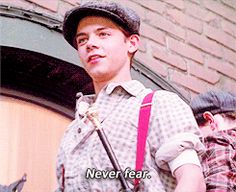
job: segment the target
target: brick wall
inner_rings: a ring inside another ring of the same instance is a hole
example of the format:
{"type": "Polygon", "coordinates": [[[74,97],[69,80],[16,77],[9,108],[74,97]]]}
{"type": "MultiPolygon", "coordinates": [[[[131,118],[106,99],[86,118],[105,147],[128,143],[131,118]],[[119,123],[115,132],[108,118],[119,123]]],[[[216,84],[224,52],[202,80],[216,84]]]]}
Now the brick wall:
{"type": "MultiPolygon", "coordinates": [[[[136,55],[136,59],[148,66],[155,72],[160,75],[181,90],[187,97],[212,89],[218,89],[236,92],[236,0],[114,0],[133,8],[139,14],[142,20],[141,31],[141,45],[139,50],[136,55]]],[[[48,14],[62,20],[65,12],[74,6],[86,1],[87,0],[0,0],[1,3],[17,6],[48,14]]]]}

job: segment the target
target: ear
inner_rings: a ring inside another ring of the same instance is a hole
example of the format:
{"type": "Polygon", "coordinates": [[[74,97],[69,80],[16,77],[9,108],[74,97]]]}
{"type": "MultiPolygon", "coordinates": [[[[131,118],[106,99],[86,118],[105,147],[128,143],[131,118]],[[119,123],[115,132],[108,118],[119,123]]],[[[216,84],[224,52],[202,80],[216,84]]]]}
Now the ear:
{"type": "Polygon", "coordinates": [[[217,130],[218,126],[217,128],[217,123],[214,118],[213,114],[208,111],[207,111],[203,113],[203,116],[206,121],[210,124],[210,129],[211,127],[212,131],[217,130]]]}
{"type": "Polygon", "coordinates": [[[129,48],[128,51],[131,55],[132,54],[137,51],[139,44],[140,39],[139,35],[135,34],[132,34],[129,38],[129,46],[128,44],[129,48]]]}

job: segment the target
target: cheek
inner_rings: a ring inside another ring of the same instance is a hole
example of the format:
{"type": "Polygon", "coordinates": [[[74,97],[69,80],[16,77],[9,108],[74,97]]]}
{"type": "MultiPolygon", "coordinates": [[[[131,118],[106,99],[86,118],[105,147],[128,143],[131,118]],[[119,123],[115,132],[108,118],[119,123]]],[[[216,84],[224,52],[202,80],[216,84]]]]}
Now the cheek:
{"type": "Polygon", "coordinates": [[[212,131],[210,127],[211,126],[206,126],[204,127],[200,127],[201,131],[204,137],[205,136],[206,136],[212,133],[212,131]]]}
{"type": "Polygon", "coordinates": [[[81,48],[80,50],[77,50],[77,53],[82,63],[85,64],[86,60],[85,50],[84,52],[81,48]]]}
{"type": "Polygon", "coordinates": [[[116,46],[108,48],[107,50],[109,53],[109,55],[112,55],[113,60],[117,61],[122,60],[127,57],[128,53],[127,47],[123,44],[120,44],[118,43],[116,44],[120,46],[116,46]]]}

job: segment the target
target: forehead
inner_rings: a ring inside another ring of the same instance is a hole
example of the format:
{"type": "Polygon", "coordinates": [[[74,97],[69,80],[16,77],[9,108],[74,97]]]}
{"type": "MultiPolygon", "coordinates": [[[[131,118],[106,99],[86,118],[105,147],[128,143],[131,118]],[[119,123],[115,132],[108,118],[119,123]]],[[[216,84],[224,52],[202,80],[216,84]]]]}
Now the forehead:
{"type": "Polygon", "coordinates": [[[110,28],[117,29],[121,30],[121,28],[114,22],[108,18],[99,16],[87,16],[80,20],[80,22],[78,24],[77,28],[77,32],[83,30],[87,28],[94,27],[105,27],[110,28]]]}

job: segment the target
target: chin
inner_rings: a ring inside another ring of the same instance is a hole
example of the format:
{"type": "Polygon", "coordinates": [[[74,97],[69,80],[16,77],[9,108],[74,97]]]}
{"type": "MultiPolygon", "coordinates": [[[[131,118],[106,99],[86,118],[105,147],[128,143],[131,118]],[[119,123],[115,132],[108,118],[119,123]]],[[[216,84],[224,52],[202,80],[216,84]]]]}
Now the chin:
{"type": "Polygon", "coordinates": [[[108,73],[104,73],[102,74],[98,74],[90,76],[92,77],[93,81],[99,82],[103,82],[110,81],[112,78],[109,73],[107,74],[108,73]]]}
{"type": "Polygon", "coordinates": [[[95,74],[93,73],[88,74],[91,75],[89,76],[93,78],[91,79],[98,80],[106,79],[104,77],[108,76],[104,73],[101,73],[97,74],[96,72],[95,74]]]}

